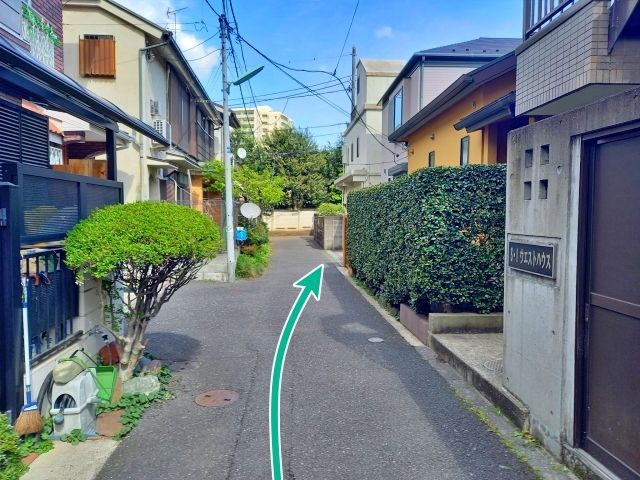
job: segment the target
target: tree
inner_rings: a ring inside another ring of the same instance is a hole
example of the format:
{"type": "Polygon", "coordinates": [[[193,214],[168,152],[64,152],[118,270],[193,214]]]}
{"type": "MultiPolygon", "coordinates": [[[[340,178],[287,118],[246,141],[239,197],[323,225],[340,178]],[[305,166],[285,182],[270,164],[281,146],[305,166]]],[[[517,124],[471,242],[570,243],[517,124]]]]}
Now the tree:
{"type": "MultiPolygon", "coordinates": [[[[264,212],[268,212],[272,211],[274,206],[280,203],[283,199],[285,195],[283,188],[285,184],[285,180],[281,177],[272,175],[270,171],[259,172],[248,165],[239,165],[234,168],[232,177],[233,181],[233,194],[235,198],[243,197],[248,201],[258,204],[264,212]]],[[[220,193],[224,193],[224,165],[220,162],[215,160],[204,165],[203,169],[204,187],[205,191],[220,193]]]]}
{"type": "Polygon", "coordinates": [[[333,186],[333,180],[338,177],[341,170],[341,154],[339,150],[336,157],[336,147],[331,147],[327,149],[320,149],[311,136],[309,132],[287,128],[278,130],[267,136],[261,144],[257,144],[252,137],[244,132],[234,132],[232,139],[234,149],[241,146],[247,150],[247,156],[242,163],[259,172],[269,171],[274,175],[285,179],[284,189],[285,196],[279,207],[298,209],[308,207],[315,207],[321,203],[336,199],[337,192],[333,186]],[[336,168],[336,159],[338,159],[340,167],[336,168]]]}
{"type": "Polygon", "coordinates": [[[90,217],[80,222],[68,233],[65,245],[67,265],[76,272],[77,282],[82,283],[90,276],[98,282],[101,304],[101,323],[115,338],[120,360],[120,377],[124,380],[130,378],[137,363],[145,348],[144,336],[149,323],[176,291],[194,279],[200,267],[209,259],[215,256],[221,244],[219,231],[213,222],[200,213],[190,208],[161,202],[141,202],[137,203],[112,205],[94,211],[90,217]]]}

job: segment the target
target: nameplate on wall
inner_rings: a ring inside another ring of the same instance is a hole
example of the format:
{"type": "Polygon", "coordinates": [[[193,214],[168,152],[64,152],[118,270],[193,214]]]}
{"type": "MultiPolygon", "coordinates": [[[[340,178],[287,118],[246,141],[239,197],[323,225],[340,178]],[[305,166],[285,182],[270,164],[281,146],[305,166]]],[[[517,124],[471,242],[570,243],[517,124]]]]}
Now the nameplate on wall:
{"type": "Polygon", "coordinates": [[[555,247],[520,242],[508,241],[508,266],[513,269],[548,278],[555,278],[555,247]]]}

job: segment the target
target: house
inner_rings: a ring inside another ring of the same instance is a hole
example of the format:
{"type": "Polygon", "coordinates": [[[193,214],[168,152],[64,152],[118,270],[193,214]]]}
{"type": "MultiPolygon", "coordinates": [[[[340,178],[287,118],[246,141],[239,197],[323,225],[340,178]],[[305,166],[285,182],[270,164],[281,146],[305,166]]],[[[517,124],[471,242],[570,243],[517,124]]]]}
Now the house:
{"type": "MultiPolygon", "coordinates": [[[[118,105],[129,114],[152,126],[171,143],[169,147],[149,141],[140,135],[132,135],[133,139],[129,146],[120,151],[119,179],[123,181],[126,201],[163,199],[202,208],[202,178],[200,164],[219,157],[221,145],[219,132],[222,121],[221,108],[211,100],[177,44],[172,33],[111,0],[71,0],[64,2],[64,65],[65,73],[87,88],[118,105]]],[[[231,126],[238,127],[237,120],[233,117],[231,126]]]]}
{"type": "Polygon", "coordinates": [[[377,103],[380,97],[393,81],[403,66],[403,61],[393,60],[362,59],[358,61],[354,74],[355,78],[354,94],[355,99],[350,122],[343,135],[342,161],[345,173],[333,183],[343,192],[343,202],[345,202],[350,191],[383,182],[383,164],[394,164],[395,154],[384,146],[386,142],[382,136],[382,109],[377,103]]]}
{"type": "Polygon", "coordinates": [[[280,129],[289,129],[293,128],[293,121],[286,115],[282,112],[274,111],[270,106],[257,106],[255,107],[233,108],[233,111],[239,123],[242,130],[250,135],[253,135],[256,140],[260,141],[266,136],[280,129]]]}
{"type": "Polygon", "coordinates": [[[547,117],[509,134],[505,276],[504,386],[529,408],[532,433],[554,454],[597,479],[640,479],[640,416],[637,409],[640,402],[640,255],[637,238],[640,233],[640,164],[637,153],[640,147],[640,3],[636,0],[589,0],[540,2],[525,0],[523,44],[517,48],[516,113],[547,117]]]}
{"type": "Polygon", "coordinates": [[[132,134],[145,136],[149,141],[168,146],[169,142],[153,128],[78,84],[63,74],[62,23],[62,0],[33,0],[30,5],[12,1],[2,0],[0,6],[0,310],[2,341],[0,345],[0,410],[15,419],[23,400],[23,334],[21,318],[21,279],[27,278],[28,315],[30,335],[27,341],[33,357],[33,391],[36,396],[44,379],[60,356],[68,356],[76,349],[84,346],[94,353],[103,343],[96,327],[100,311],[95,284],[76,285],[73,272],[66,268],[61,243],[68,231],[95,208],[123,201],[123,184],[117,180],[119,148],[128,144],[132,134]],[[70,156],[80,148],[78,140],[81,133],[90,140],[92,152],[106,157],[101,175],[80,175],[56,170],[58,166],[69,164],[70,156]],[[78,130],[74,134],[63,131],[66,122],[78,130]]]}
{"type": "Polygon", "coordinates": [[[513,51],[476,69],[462,75],[416,114],[389,135],[389,141],[403,143],[407,147],[408,173],[425,167],[507,163],[507,135],[510,130],[528,124],[528,117],[515,118],[516,57],[513,51]]]}
{"type": "MultiPolygon", "coordinates": [[[[382,106],[382,135],[387,139],[428,105],[462,75],[467,73],[512,51],[522,40],[518,38],[486,38],[482,37],[474,40],[443,46],[414,53],[382,96],[378,104],[382,106]]],[[[395,163],[383,163],[383,175],[390,178],[407,171],[407,147],[402,143],[388,141],[385,146],[395,152],[395,163]]]]}

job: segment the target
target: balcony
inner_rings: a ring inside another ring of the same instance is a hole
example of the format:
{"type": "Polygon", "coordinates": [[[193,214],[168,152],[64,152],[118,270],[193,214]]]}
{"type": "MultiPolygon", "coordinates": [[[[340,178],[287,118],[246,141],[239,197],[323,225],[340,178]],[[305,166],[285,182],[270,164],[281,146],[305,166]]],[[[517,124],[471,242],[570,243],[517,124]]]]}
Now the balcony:
{"type": "Polygon", "coordinates": [[[555,20],[563,13],[569,9],[580,0],[524,0],[524,13],[523,36],[525,40],[529,38],[536,33],[555,20]]]}
{"type": "Polygon", "coordinates": [[[588,104],[640,84],[640,9],[638,0],[524,0],[523,43],[517,48],[516,115],[543,116],[556,115],[588,104]]]}

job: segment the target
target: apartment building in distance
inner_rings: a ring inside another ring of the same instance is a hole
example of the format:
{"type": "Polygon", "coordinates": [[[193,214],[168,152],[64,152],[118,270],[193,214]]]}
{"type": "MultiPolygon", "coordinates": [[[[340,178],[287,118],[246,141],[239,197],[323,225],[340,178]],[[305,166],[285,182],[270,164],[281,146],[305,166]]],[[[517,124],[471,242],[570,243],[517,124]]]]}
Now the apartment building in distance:
{"type": "Polygon", "coordinates": [[[395,79],[405,63],[399,60],[360,59],[357,64],[354,72],[355,76],[354,99],[351,120],[343,135],[343,144],[342,159],[344,174],[334,182],[336,187],[342,191],[345,204],[349,192],[361,188],[381,183],[384,169],[382,165],[395,166],[396,156],[393,151],[384,147],[387,142],[382,135],[382,107],[378,105],[378,100],[395,79]]]}
{"type": "Polygon", "coordinates": [[[275,111],[270,106],[255,106],[257,107],[235,108],[233,110],[239,122],[241,129],[249,133],[253,132],[255,139],[260,141],[266,136],[280,129],[293,128],[293,122],[288,116],[281,112],[275,111]]]}

